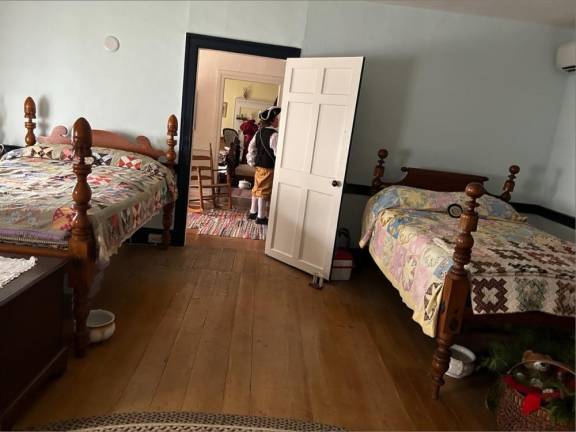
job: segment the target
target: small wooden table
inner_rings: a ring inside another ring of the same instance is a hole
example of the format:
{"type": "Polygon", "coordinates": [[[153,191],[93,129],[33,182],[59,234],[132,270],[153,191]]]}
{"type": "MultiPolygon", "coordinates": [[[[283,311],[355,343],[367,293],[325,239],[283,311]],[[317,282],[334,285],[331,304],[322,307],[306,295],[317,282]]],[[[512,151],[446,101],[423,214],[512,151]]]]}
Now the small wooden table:
{"type": "MultiPolygon", "coordinates": [[[[39,257],[36,265],[0,289],[0,431],[10,427],[17,412],[32,393],[36,389],[50,377],[60,375],[65,371],[67,362],[67,349],[64,336],[64,322],[65,318],[63,288],[67,259],[44,257],[39,257]]],[[[29,256],[3,255],[16,258],[29,258],[29,256]]]]}

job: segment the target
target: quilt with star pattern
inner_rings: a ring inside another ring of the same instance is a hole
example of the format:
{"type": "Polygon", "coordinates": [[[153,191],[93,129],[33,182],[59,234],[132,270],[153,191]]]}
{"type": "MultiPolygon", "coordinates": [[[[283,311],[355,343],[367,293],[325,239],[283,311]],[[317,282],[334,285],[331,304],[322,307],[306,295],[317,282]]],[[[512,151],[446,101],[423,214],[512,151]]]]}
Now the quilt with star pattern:
{"type": "MultiPolygon", "coordinates": [[[[59,248],[67,248],[74,211],[72,193],[77,181],[72,169],[74,157],[72,146],[66,145],[39,144],[16,150],[5,155],[0,161],[0,242],[59,248]]],[[[176,180],[172,171],[155,160],[137,153],[93,147],[92,172],[87,178],[92,191],[91,206],[88,212],[93,228],[99,260],[105,262],[115,253],[122,243],[160,211],[164,205],[177,199],[176,180]]]]}
{"type": "MultiPolygon", "coordinates": [[[[517,218],[500,218],[485,216],[479,220],[477,233],[473,233],[475,241],[471,262],[468,266],[471,280],[470,300],[474,314],[501,314],[532,311],[538,311],[561,316],[574,316],[576,307],[575,260],[575,245],[544,232],[517,218]]],[[[409,208],[381,208],[375,213],[372,208],[383,201],[377,197],[369,202],[364,215],[363,237],[360,246],[367,246],[374,260],[391,283],[399,292],[403,300],[413,311],[413,318],[430,337],[435,335],[438,312],[445,276],[451,266],[455,240],[458,233],[458,219],[450,217],[445,211],[434,211],[409,208]]]]}

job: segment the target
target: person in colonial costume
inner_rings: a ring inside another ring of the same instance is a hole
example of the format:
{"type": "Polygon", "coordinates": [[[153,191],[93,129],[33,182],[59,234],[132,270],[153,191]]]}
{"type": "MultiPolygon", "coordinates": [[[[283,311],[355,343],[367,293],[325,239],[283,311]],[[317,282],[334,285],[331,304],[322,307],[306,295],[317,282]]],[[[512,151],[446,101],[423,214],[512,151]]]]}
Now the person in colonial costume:
{"type": "Polygon", "coordinates": [[[274,168],[276,157],[276,151],[278,139],[278,128],[280,117],[279,115],[281,110],[279,106],[272,106],[259,113],[259,117],[261,121],[261,127],[256,133],[248,145],[247,160],[248,164],[256,168],[255,172],[254,185],[252,192],[252,198],[250,211],[248,215],[248,219],[255,219],[256,224],[262,224],[266,225],[268,223],[267,210],[267,203],[270,198],[272,190],[274,168]]]}

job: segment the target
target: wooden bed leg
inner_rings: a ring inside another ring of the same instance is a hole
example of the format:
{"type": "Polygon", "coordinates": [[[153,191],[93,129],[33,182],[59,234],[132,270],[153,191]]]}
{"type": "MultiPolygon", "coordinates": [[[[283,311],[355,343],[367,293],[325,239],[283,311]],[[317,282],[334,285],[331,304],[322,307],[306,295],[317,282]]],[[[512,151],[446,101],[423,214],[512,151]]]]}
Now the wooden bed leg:
{"type": "Polygon", "coordinates": [[[89,311],[89,303],[88,299],[89,291],[92,282],[95,259],[95,246],[92,227],[87,213],[90,206],[91,190],[86,178],[92,171],[91,165],[86,163],[85,159],[92,156],[91,149],[92,141],[90,124],[83,118],[79,118],[74,124],[73,135],[74,152],[77,159],[73,165],[73,170],[76,175],[77,181],[72,196],[74,202],[73,207],[76,212],[72,223],[71,236],[69,243],[69,249],[75,259],[72,264],[71,281],[74,292],[74,315],[76,323],[75,336],[75,345],[77,357],[85,355],[89,340],[86,322],[89,311]]]}
{"type": "Polygon", "coordinates": [[[36,138],[34,132],[36,125],[36,123],[32,120],[36,118],[36,106],[34,101],[31,97],[27,97],[24,103],[24,117],[26,118],[25,127],[27,131],[25,139],[26,146],[32,146],[36,144],[36,138]]]}
{"type": "MultiPolygon", "coordinates": [[[[176,145],[176,141],[174,137],[177,136],[178,122],[176,116],[172,114],[169,118],[167,124],[167,143],[168,149],[166,153],[166,161],[165,165],[172,169],[174,168],[176,156],[174,149],[176,145]]],[[[163,222],[162,245],[162,249],[167,249],[171,241],[171,236],[170,231],[172,223],[175,203],[171,202],[163,206],[163,222]]]]}
{"type": "Polygon", "coordinates": [[[172,223],[173,216],[174,210],[174,202],[171,202],[163,206],[163,223],[162,244],[162,248],[167,249],[171,242],[171,235],[170,231],[172,223]]]}
{"type": "Polygon", "coordinates": [[[444,334],[446,335],[436,337],[436,342],[437,346],[433,356],[432,367],[433,390],[432,397],[436,401],[439,397],[440,388],[444,383],[443,377],[448,368],[451,355],[450,348],[452,344],[453,336],[444,334]]]}
{"type": "Polygon", "coordinates": [[[77,357],[84,357],[86,353],[89,342],[89,332],[86,324],[90,308],[89,301],[89,292],[93,279],[93,269],[91,263],[86,261],[76,260],[72,265],[71,277],[70,281],[74,291],[74,310],[75,330],[74,337],[75,353],[77,357]]]}
{"type": "Polygon", "coordinates": [[[436,331],[437,335],[436,340],[437,346],[433,355],[431,373],[433,382],[432,393],[432,399],[438,399],[440,387],[444,384],[443,376],[448,369],[450,358],[450,347],[456,334],[460,333],[466,305],[470,290],[470,280],[465,266],[470,263],[471,256],[474,240],[471,233],[477,231],[478,215],[475,209],[479,206],[476,201],[485,193],[483,186],[479,183],[469,183],[465,191],[470,200],[466,202],[465,209],[460,218],[460,232],[457,237],[453,258],[454,262],[445,278],[436,331]]]}

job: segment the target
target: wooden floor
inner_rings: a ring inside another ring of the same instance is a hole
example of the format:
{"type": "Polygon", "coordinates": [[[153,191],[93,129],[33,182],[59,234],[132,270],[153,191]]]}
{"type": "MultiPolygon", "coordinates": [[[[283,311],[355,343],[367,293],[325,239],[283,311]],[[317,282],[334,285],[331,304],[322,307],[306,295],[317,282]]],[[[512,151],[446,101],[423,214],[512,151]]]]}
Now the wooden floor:
{"type": "Polygon", "coordinates": [[[189,246],[162,251],[149,247],[125,245],[118,257],[113,258],[96,301],[96,305],[113,311],[117,317],[117,332],[108,342],[92,348],[85,360],[72,358],[67,373],[51,383],[40,393],[20,419],[18,426],[25,427],[73,417],[99,415],[118,411],[178,410],[234,413],[298,418],[334,424],[353,430],[432,430],[449,429],[470,430],[495,429],[493,415],[484,408],[484,398],[488,385],[487,379],[481,376],[459,381],[448,379],[440,401],[430,400],[430,380],[427,376],[433,345],[410,318],[410,312],[376,268],[365,268],[349,282],[328,284],[321,292],[308,287],[309,276],[264,256],[263,242],[212,237],[194,237],[189,246]]]}

